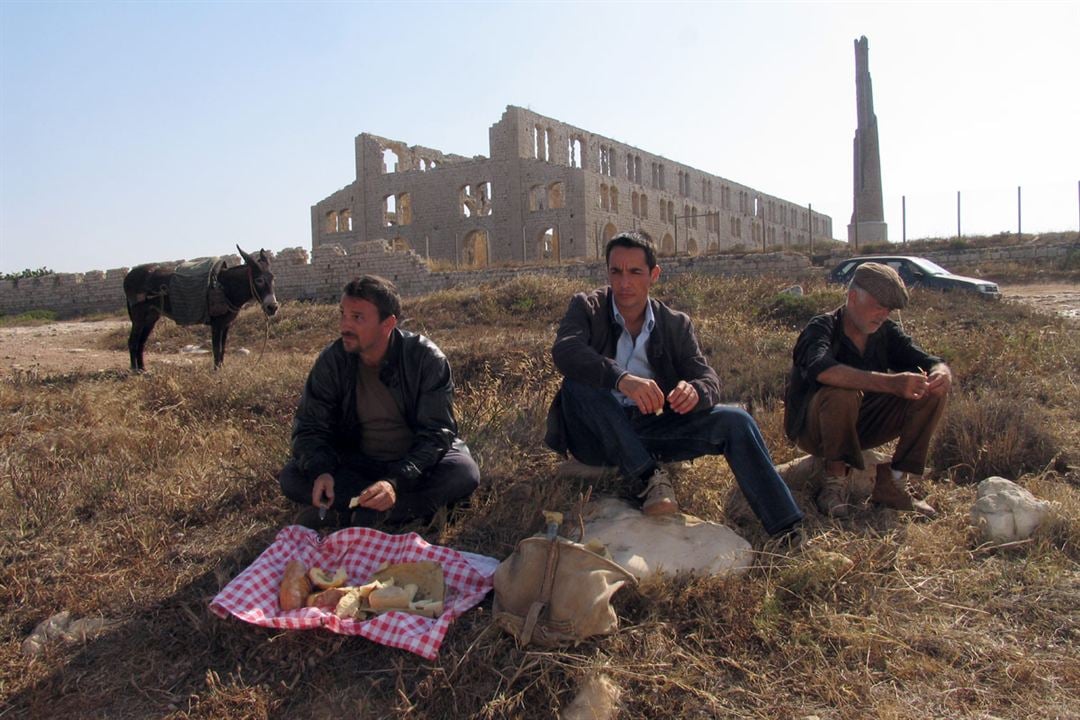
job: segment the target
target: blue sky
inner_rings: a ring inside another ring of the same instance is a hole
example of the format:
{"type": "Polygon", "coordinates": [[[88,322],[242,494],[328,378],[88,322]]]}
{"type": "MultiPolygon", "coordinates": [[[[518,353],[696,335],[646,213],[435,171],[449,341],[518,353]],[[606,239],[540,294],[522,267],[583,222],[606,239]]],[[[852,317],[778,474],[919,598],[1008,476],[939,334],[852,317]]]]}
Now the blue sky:
{"type": "Polygon", "coordinates": [[[226,253],[238,242],[244,249],[310,247],[310,205],[354,180],[353,137],[365,131],[462,155],[488,155],[487,132],[508,104],[518,105],[830,214],[840,238],[851,213],[852,142],[855,126],[854,39],[866,34],[880,136],[887,223],[893,240],[901,239],[901,196],[906,196],[908,238],[956,233],[956,192],[961,190],[964,234],[1016,230],[1016,186],[1024,186],[1023,231],[1076,229],[1080,218],[1080,92],[1080,3],[564,3],[18,2],[0,0],[0,272],[42,267],[71,272],[226,253]]]}

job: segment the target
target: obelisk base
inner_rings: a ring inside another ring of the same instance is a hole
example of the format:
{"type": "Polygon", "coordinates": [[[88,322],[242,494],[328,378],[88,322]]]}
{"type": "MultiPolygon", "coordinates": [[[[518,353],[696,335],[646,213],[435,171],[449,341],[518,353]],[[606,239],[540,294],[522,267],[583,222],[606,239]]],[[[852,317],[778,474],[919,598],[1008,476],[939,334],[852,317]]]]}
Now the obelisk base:
{"type": "Polygon", "coordinates": [[[853,243],[857,241],[860,245],[864,244],[884,242],[888,242],[887,223],[879,221],[862,221],[857,224],[858,228],[857,239],[855,233],[855,224],[849,224],[847,228],[848,243],[853,243]]]}

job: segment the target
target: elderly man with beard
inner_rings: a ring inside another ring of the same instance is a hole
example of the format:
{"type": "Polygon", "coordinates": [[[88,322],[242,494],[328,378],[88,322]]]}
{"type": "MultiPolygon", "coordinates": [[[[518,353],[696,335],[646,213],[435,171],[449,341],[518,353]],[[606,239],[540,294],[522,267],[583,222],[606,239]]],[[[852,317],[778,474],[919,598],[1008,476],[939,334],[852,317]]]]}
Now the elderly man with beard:
{"type": "Polygon", "coordinates": [[[850,283],[845,304],[833,312],[813,317],[796,341],[785,401],[785,432],[801,449],[825,461],[825,481],[816,501],[821,512],[843,519],[854,509],[849,502],[851,468],[864,469],[863,452],[895,439],[897,444],[890,462],[877,464],[872,502],[933,517],[936,513],[930,505],[911,495],[902,473],[923,474],[930,441],[945,407],[953,376],[942,359],[925,353],[889,316],[892,311],[905,307],[909,296],[900,275],[890,266],[866,261],[857,268],[850,283]]]}
{"type": "Polygon", "coordinates": [[[321,352],[307,380],[292,426],[292,458],[278,476],[284,495],[307,506],[294,522],[314,529],[331,524],[366,526],[430,518],[437,510],[466,498],[479,486],[479,471],[464,442],[458,437],[452,402],[453,386],[450,366],[440,349],[426,337],[398,328],[402,302],[393,283],[378,276],[364,276],[346,284],[340,303],[340,337],[321,352]]]}

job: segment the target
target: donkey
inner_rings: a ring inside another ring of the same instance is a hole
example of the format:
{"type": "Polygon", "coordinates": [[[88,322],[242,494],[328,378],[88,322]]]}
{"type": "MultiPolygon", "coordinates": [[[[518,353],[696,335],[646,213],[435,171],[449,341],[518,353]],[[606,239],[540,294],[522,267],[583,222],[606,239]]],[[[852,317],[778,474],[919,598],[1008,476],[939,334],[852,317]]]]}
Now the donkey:
{"type": "Polygon", "coordinates": [[[212,258],[199,263],[169,264],[144,264],[132,268],[125,277],[123,285],[132,326],[128,341],[132,372],[144,372],[144,349],[153,328],[163,314],[182,325],[205,324],[211,325],[214,368],[218,369],[223,362],[228,331],[243,306],[254,299],[259,302],[266,316],[274,316],[279,306],[274,293],[273,276],[265,250],[261,250],[257,259],[246,253],[237,245],[245,264],[226,268],[223,260],[212,258]]]}

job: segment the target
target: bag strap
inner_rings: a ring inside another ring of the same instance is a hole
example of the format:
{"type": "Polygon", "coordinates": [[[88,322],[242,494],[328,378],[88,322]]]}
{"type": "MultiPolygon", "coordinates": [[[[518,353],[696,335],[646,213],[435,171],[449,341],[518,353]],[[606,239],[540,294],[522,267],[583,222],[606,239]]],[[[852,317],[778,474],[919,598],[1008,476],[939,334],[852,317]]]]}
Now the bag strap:
{"type": "Polygon", "coordinates": [[[532,603],[521,630],[520,643],[522,647],[526,646],[530,641],[540,614],[549,603],[551,595],[557,562],[558,546],[558,540],[549,540],[549,548],[546,563],[544,579],[539,597],[532,603]]]}

